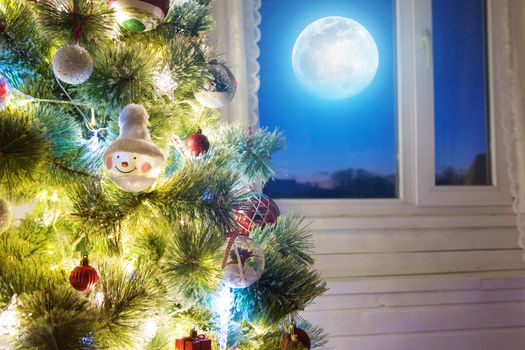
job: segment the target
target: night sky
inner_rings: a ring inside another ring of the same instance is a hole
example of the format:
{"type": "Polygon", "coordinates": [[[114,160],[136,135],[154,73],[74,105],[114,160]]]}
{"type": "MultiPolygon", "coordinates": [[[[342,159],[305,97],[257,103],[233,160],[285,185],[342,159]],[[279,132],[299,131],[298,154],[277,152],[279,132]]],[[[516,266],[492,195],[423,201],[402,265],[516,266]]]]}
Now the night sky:
{"type": "MultiPolygon", "coordinates": [[[[287,137],[288,149],[277,156],[274,161],[281,170],[276,178],[296,179],[300,182],[323,182],[335,171],[347,169],[362,169],[381,176],[397,175],[396,84],[395,25],[395,5],[393,0],[263,0],[261,10],[260,73],[261,85],[259,95],[261,126],[281,129],[287,137]],[[291,61],[292,48],[297,37],[307,25],[318,19],[327,16],[342,16],[351,18],[364,25],[374,38],[379,49],[379,67],[376,77],[366,90],[345,100],[325,100],[305,90],[294,74],[291,61]]],[[[461,57],[461,63],[455,65],[453,55],[442,55],[440,64],[444,67],[435,74],[444,75],[445,79],[436,79],[436,83],[445,87],[436,98],[441,102],[439,113],[441,120],[436,122],[438,129],[437,135],[445,142],[437,143],[437,163],[440,169],[447,166],[468,168],[476,154],[486,152],[484,100],[483,69],[483,58],[471,63],[473,57],[482,57],[483,41],[481,37],[478,41],[469,41],[467,50],[464,40],[456,40],[450,52],[457,54],[467,53],[466,57],[461,57]],[[456,85],[459,78],[467,81],[460,81],[461,89],[467,89],[459,99],[447,98],[447,94],[458,95],[450,85],[456,85]],[[456,77],[450,75],[453,70],[459,71],[456,77]],[[450,111],[457,108],[461,103],[461,111],[450,111]],[[474,84],[480,88],[471,90],[474,84]],[[464,137],[474,133],[474,137],[464,137]],[[464,113],[468,110],[475,114],[464,113]]],[[[437,23],[447,21],[446,17],[455,11],[460,14],[449,17],[459,22],[449,28],[460,28],[468,12],[453,10],[449,7],[463,2],[465,7],[478,3],[480,19],[482,8],[480,0],[439,0],[435,6],[437,23]]],[[[483,21],[479,20],[478,27],[471,23],[469,36],[480,36],[483,21]]],[[[450,29],[441,34],[440,41],[450,46],[450,29]]]]}

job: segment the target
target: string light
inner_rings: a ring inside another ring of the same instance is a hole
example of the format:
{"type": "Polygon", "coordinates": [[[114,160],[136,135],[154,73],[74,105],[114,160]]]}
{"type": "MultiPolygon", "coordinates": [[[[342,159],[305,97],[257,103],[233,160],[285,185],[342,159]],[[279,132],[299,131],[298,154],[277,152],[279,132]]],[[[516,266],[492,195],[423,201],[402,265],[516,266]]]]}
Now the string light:
{"type": "Polygon", "coordinates": [[[172,92],[178,87],[178,83],[174,80],[171,72],[168,66],[165,66],[161,72],[156,76],[156,84],[159,89],[164,92],[171,95],[172,92]]]}
{"type": "Polygon", "coordinates": [[[147,320],[146,320],[142,326],[142,335],[144,336],[145,340],[149,341],[156,335],[158,328],[157,324],[157,320],[155,318],[151,318],[147,320]]]}
{"type": "Polygon", "coordinates": [[[94,299],[96,303],[99,307],[104,303],[105,297],[103,292],[98,292],[94,294],[94,299]]]}
{"type": "Polygon", "coordinates": [[[225,286],[222,290],[219,297],[218,308],[220,319],[220,327],[219,342],[220,350],[227,350],[227,345],[228,335],[230,316],[230,310],[232,305],[233,297],[232,293],[230,288],[225,286]]]}
{"type": "Polygon", "coordinates": [[[18,295],[14,294],[8,307],[4,311],[0,313],[0,335],[15,336],[18,332],[20,324],[19,321],[19,314],[16,309],[17,305],[17,296],[18,295]]]}

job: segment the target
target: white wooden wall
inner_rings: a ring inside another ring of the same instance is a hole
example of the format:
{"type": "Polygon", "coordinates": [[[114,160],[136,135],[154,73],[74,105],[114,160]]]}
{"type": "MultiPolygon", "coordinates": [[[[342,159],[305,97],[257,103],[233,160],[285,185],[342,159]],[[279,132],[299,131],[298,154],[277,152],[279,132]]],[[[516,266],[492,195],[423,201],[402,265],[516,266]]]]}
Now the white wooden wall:
{"type": "Polygon", "coordinates": [[[496,215],[420,216],[401,216],[385,218],[311,218],[316,245],[316,265],[328,282],[330,290],[304,312],[304,316],[330,333],[330,339],[326,349],[355,350],[525,350],[525,270],[515,228],[515,216],[509,213],[496,215]],[[381,227],[396,227],[387,230],[381,227]]]}

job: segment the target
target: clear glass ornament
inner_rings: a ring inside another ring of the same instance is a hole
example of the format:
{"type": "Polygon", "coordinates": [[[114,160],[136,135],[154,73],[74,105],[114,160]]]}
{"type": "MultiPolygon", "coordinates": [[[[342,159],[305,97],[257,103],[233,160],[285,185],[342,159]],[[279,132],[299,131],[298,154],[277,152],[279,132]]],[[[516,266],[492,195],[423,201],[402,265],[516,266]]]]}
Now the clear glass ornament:
{"type": "Polygon", "coordinates": [[[213,76],[213,80],[204,84],[202,89],[194,94],[198,102],[204,106],[210,108],[221,108],[230,103],[236,93],[237,83],[233,74],[227,66],[223,64],[221,64],[214,60],[209,63],[209,70],[213,76]]]}
{"type": "Polygon", "coordinates": [[[226,285],[231,288],[245,288],[254,284],[261,276],[264,270],[265,262],[264,253],[259,245],[255,241],[248,237],[242,236],[238,236],[233,244],[232,248],[229,253],[227,261],[224,270],[224,281],[226,285]]]}

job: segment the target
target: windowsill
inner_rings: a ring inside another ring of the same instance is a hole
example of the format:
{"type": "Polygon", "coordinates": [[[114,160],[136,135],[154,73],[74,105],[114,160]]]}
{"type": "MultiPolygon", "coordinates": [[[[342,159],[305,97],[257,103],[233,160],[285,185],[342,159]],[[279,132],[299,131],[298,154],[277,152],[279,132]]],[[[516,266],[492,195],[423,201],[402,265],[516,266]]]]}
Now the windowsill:
{"type": "Polygon", "coordinates": [[[295,213],[303,215],[309,218],[327,218],[331,220],[335,218],[345,219],[368,218],[374,217],[378,219],[384,218],[406,216],[438,217],[447,216],[475,216],[477,215],[512,216],[512,220],[515,220],[510,201],[508,204],[499,206],[441,206],[427,207],[417,206],[399,199],[278,199],[277,202],[283,213],[295,213]]]}

